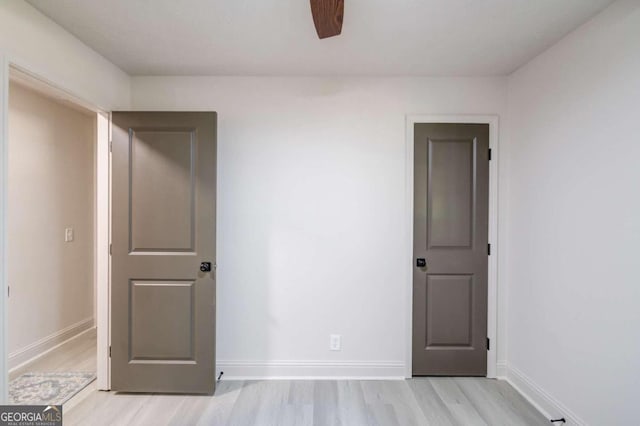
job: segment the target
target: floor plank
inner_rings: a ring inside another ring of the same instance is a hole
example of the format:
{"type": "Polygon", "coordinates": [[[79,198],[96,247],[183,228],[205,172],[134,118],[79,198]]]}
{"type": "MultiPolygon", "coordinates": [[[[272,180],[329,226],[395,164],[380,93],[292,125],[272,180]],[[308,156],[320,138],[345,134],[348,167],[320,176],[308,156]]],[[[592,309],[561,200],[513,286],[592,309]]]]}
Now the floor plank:
{"type": "Polygon", "coordinates": [[[213,425],[223,425],[230,424],[231,413],[240,394],[244,386],[244,382],[240,381],[223,381],[218,383],[216,387],[215,398],[209,398],[202,414],[197,422],[198,426],[213,425]]]}
{"type": "Polygon", "coordinates": [[[510,425],[516,426],[525,424],[520,417],[511,408],[504,400],[495,387],[493,382],[484,381],[474,378],[462,379],[455,379],[462,392],[487,424],[492,425],[499,421],[504,421],[506,418],[510,425]]]}
{"type": "Polygon", "coordinates": [[[392,421],[396,424],[405,425],[424,425],[426,420],[410,387],[408,386],[407,381],[402,380],[386,381],[373,380],[361,382],[363,388],[365,400],[374,410],[374,412],[379,414],[384,415],[384,422],[392,421]],[[393,411],[393,420],[388,419],[388,408],[385,406],[390,406],[393,411]]]}
{"type": "Polygon", "coordinates": [[[430,380],[426,378],[417,378],[408,381],[408,384],[412,391],[422,411],[427,425],[436,425],[449,426],[456,425],[456,422],[445,404],[435,390],[430,380]]]}
{"type": "Polygon", "coordinates": [[[341,425],[340,416],[338,408],[337,381],[316,381],[314,388],[313,415],[313,425],[319,425],[336,426],[341,425]]]}
{"type": "Polygon", "coordinates": [[[361,382],[354,380],[337,381],[337,392],[338,416],[342,424],[351,425],[362,425],[367,424],[369,415],[367,405],[365,400],[361,382]]]}
{"type": "Polygon", "coordinates": [[[473,426],[485,426],[487,424],[475,408],[463,393],[453,378],[442,377],[430,378],[431,383],[437,393],[445,405],[457,424],[473,426]]]}

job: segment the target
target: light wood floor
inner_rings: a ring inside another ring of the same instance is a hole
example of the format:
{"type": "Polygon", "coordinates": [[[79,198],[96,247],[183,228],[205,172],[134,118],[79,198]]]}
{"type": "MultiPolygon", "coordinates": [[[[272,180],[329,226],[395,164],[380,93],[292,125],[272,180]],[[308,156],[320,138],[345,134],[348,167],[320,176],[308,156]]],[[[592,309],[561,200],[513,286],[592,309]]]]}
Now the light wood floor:
{"type": "Polygon", "coordinates": [[[93,392],[64,415],[65,425],[270,425],[515,425],[549,425],[548,421],[505,382],[496,380],[473,378],[421,378],[403,381],[225,381],[219,383],[214,397],[202,396],[120,394],[109,392],[93,392]]]}
{"type": "MultiPolygon", "coordinates": [[[[494,425],[549,425],[548,421],[506,382],[480,378],[417,378],[403,381],[283,381],[220,381],[214,396],[142,394],[125,394],[97,391],[94,382],[63,406],[64,426],[73,425],[296,425],[494,425]]],[[[59,371],[95,369],[95,333],[87,333],[29,366],[28,371],[59,371]]]]}
{"type": "Polygon", "coordinates": [[[11,380],[27,372],[68,372],[77,371],[96,372],[96,330],[94,328],[55,349],[41,357],[10,372],[9,379],[11,380]]]}

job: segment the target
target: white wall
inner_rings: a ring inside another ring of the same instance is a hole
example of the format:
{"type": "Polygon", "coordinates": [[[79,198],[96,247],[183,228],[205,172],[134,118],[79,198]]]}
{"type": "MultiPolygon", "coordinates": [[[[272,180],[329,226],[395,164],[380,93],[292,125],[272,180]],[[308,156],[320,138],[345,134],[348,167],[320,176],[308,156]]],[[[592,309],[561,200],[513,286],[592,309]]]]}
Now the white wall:
{"type": "Polygon", "coordinates": [[[128,75],[24,1],[0,1],[0,55],[4,53],[10,60],[52,82],[56,85],[97,106],[106,109],[127,109],[130,98],[130,79],[128,75]]]}
{"type": "Polygon", "coordinates": [[[9,283],[11,287],[9,302],[9,349],[11,366],[69,336],[57,336],[63,331],[75,325],[77,332],[93,325],[94,278],[93,274],[94,212],[94,117],[90,114],[72,109],[16,84],[11,84],[9,103],[9,183],[7,216],[9,256],[9,283]],[[74,242],[64,243],[64,229],[74,227],[74,242]]]}
{"type": "Polygon", "coordinates": [[[386,78],[151,77],[132,78],[132,99],[135,110],[214,110],[219,113],[218,184],[218,359],[226,374],[318,375],[333,374],[403,375],[406,343],[405,271],[412,266],[403,260],[405,215],[405,113],[504,113],[506,105],[506,79],[386,78]],[[342,352],[328,351],[330,333],[342,334],[342,352]],[[350,368],[352,360],[361,367],[350,368]]]}
{"type": "Polygon", "coordinates": [[[550,398],[562,404],[563,414],[594,425],[638,424],[640,394],[640,282],[637,275],[640,239],[640,143],[638,136],[640,89],[640,1],[620,1],[509,77],[510,162],[509,185],[508,361],[510,368],[536,385],[550,398]]]}

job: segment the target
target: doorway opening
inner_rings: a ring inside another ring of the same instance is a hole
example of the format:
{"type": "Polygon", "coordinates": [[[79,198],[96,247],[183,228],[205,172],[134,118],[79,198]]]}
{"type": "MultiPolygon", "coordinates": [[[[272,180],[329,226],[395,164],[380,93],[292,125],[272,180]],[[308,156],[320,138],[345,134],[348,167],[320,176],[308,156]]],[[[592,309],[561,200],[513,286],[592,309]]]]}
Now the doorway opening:
{"type": "Polygon", "coordinates": [[[64,405],[88,386],[94,389],[97,370],[96,297],[102,271],[99,246],[105,235],[99,210],[98,140],[99,124],[104,114],[61,90],[19,68],[11,66],[9,70],[8,99],[7,165],[6,230],[8,294],[7,303],[7,349],[8,403],[22,405],[64,405]]]}

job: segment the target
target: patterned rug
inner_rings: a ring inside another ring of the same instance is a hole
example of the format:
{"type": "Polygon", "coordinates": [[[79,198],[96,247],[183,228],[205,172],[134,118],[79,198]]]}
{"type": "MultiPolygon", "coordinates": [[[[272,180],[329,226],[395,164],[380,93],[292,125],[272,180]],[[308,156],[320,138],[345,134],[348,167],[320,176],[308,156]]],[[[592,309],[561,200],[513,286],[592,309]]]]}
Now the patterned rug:
{"type": "Polygon", "coordinates": [[[94,373],[80,372],[68,372],[64,373],[26,373],[11,381],[9,388],[9,403],[16,405],[60,405],[64,403],[93,381],[96,377],[94,373]]]}

